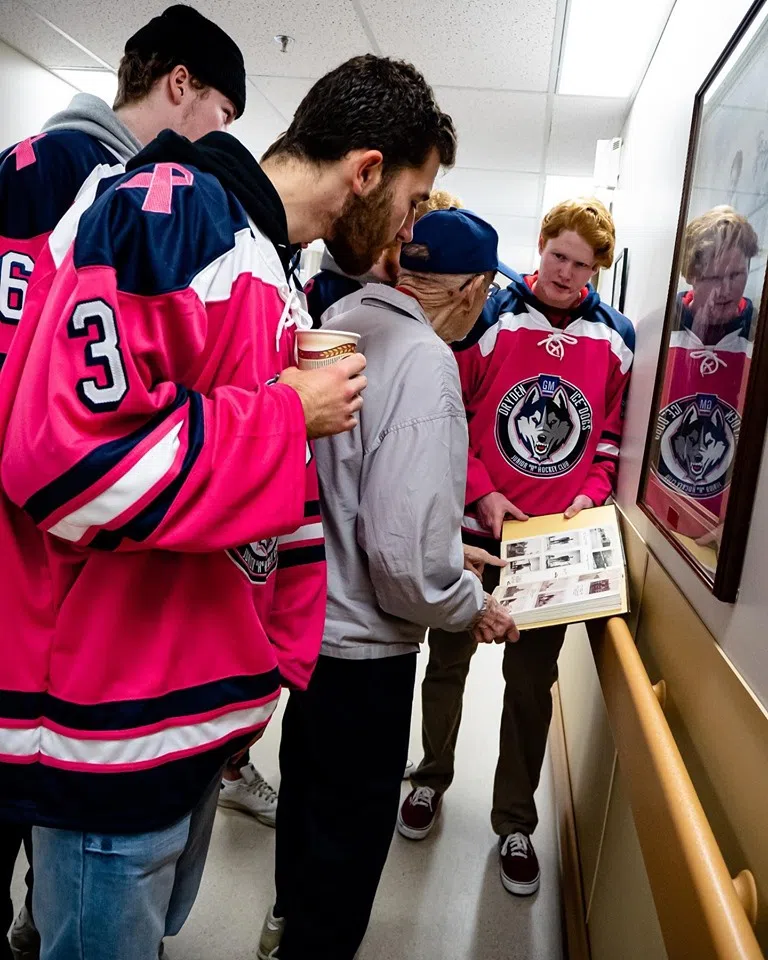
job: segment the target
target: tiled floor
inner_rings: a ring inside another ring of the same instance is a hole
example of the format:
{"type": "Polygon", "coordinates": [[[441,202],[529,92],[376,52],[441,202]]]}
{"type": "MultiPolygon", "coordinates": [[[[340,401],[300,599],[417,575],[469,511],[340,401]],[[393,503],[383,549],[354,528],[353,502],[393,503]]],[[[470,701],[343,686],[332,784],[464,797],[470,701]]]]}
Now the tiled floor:
{"type": "MultiPolygon", "coordinates": [[[[538,798],[541,823],[534,837],[543,872],[540,893],[528,900],[516,899],[503,890],[498,877],[495,840],[489,824],[490,795],[497,747],[502,684],[500,648],[488,647],[479,650],[470,673],[458,753],[456,781],[446,797],[439,825],[427,840],[415,844],[395,835],[366,940],[357,957],[365,960],[562,960],[559,882],[550,765],[546,762],[538,798]]],[[[202,888],[192,915],[180,935],[166,944],[168,960],[255,960],[255,949],[263,916],[272,899],[274,832],[245,816],[230,810],[219,810],[202,888]]],[[[252,754],[259,769],[276,784],[278,779],[277,753],[280,715],[252,754]]],[[[419,697],[415,698],[411,758],[419,760],[419,697]]],[[[339,795],[355,789],[342,767],[338,780],[339,795]]],[[[420,656],[420,672],[426,666],[426,655],[420,656]]]]}

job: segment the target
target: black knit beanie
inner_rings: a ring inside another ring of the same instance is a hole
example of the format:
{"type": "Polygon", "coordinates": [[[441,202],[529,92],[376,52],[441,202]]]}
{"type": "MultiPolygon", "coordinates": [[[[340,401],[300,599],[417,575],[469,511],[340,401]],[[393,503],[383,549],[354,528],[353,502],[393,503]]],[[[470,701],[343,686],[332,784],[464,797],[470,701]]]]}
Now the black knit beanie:
{"type": "Polygon", "coordinates": [[[246,98],[246,79],[243,55],[236,43],[217,25],[190,6],[178,4],[166,9],[161,15],[154,18],[131,37],[125,45],[125,53],[137,53],[144,58],[172,59],[175,65],[185,65],[201,83],[214,88],[227,97],[235,107],[238,117],[244,113],[246,98]]]}

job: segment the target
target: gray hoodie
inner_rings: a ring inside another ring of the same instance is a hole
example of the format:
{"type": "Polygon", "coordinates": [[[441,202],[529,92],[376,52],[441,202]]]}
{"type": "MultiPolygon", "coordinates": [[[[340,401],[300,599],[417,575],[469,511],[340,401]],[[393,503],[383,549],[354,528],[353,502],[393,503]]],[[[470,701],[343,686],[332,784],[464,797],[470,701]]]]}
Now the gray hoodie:
{"type": "Polygon", "coordinates": [[[360,333],[359,351],[366,355],[368,383],[357,430],[316,442],[315,451],[320,481],[328,567],[328,604],[322,654],[347,659],[374,659],[414,651],[429,626],[456,632],[466,629],[483,606],[483,589],[474,574],[464,570],[460,529],[464,506],[468,436],[457,365],[450,349],[435,333],[416,299],[381,284],[368,286],[344,300],[348,309],[324,324],[324,329],[342,329],[360,333]]]}
{"type": "Polygon", "coordinates": [[[141,150],[143,145],[119,119],[113,110],[97,96],[86,93],[77,93],[66,109],[52,116],[43,127],[43,132],[47,133],[56,130],[76,130],[87,134],[98,140],[114,153],[118,160],[124,164],[141,150]]]}

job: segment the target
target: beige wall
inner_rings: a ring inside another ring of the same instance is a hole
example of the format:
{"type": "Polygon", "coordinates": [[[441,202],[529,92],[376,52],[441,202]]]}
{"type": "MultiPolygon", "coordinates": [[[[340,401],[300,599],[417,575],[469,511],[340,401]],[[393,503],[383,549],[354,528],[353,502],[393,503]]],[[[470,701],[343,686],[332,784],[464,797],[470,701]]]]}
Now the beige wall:
{"type": "MultiPolygon", "coordinates": [[[[765,827],[766,798],[768,794],[768,714],[739,677],[685,597],[629,524],[624,527],[633,597],[632,626],[651,682],[667,681],[666,717],[732,876],[746,868],[755,875],[759,898],[759,920],[756,932],[762,949],[768,954],[768,831],[765,827]]],[[[624,789],[591,649],[583,625],[571,627],[560,661],[560,691],[589,932],[593,960],[665,960],[666,953],[629,806],[624,789]]]]}
{"type": "Polygon", "coordinates": [[[739,600],[734,606],[717,602],[635,505],[653,393],[664,308],[668,291],[694,96],[750,5],[750,0],[677,0],[666,30],[631,111],[625,128],[621,176],[615,204],[619,246],[629,247],[629,274],[626,311],[637,327],[637,352],[625,427],[618,495],[620,504],[756,694],[768,705],[768,591],[765,587],[768,564],[768,463],[763,459],[739,600]]]}
{"type": "MultiPolygon", "coordinates": [[[[747,867],[756,877],[759,896],[758,941],[768,954],[768,832],[765,823],[768,788],[768,656],[768,460],[761,450],[762,464],[739,599],[733,606],[716,601],[636,506],[668,288],[695,93],[749,7],[751,0],[678,0],[625,127],[621,177],[615,205],[619,247],[629,247],[629,279],[626,311],[637,327],[637,351],[623,444],[618,500],[629,521],[625,533],[634,607],[629,621],[651,681],[667,681],[667,719],[732,875],[747,867]]],[[[561,660],[560,686],[593,960],[615,960],[638,956],[651,960],[666,956],[615,753],[596,672],[584,629],[571,628],[561,660]]]]}

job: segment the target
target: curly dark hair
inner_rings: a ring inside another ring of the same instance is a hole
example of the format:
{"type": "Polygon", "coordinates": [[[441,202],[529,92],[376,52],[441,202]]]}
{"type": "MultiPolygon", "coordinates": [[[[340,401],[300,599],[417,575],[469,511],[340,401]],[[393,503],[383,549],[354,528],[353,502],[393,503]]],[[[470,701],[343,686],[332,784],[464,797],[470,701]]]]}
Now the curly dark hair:
{"type": "Polygon", "coordinates": [[[388,174],[405,167],[422,167],[433,149],[438,150],[441,166],[452,167],[456,158],[456,132],[451,117],[438,108],[432,89],[418,70],[404,61],[367,54],[350,59],[317,81],[300,104],[288,129],[267,151],[262,159],[287,156],[318,162],[336,161],[354,149],[376,149],[381,151],[388,174]]]}

